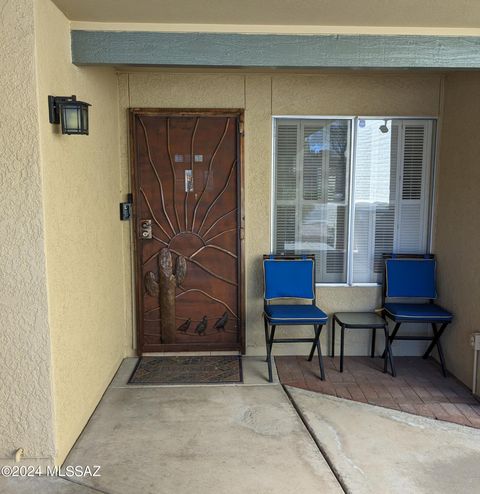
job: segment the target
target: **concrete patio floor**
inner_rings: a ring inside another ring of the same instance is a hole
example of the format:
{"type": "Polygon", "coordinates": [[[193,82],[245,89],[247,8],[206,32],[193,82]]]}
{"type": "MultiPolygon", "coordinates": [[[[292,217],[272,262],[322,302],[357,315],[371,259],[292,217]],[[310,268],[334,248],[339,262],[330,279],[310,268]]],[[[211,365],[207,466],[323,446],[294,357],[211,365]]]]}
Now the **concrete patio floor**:
{"type": "Polygon", "coordinates": [[[100,477],[87,477],[68,480],[56,478],[10,479],[0,478],[0,494],[78,494],[185,493],[298,493],[426,493],[480,493],[480,431],[454,424],[448,424],[402,412],[354,402],[299,389],[266,383],[266,364],[258,358],[245,358],[244,363],[245,383],[240,385],[172,386],[131,386],[126,383],[136,359],[126,359],[66,461],[64,465],[101,465],[100,477]]]}
{"type": "Polygon", "coordinates": [[[346,491],[357,494],[380,493],[403,494],[407,493],[464,494],[480,493],[480,430],[368,404],[364,404],[288,386],[287,391],[325,455],[329,460],[346,491]]]}

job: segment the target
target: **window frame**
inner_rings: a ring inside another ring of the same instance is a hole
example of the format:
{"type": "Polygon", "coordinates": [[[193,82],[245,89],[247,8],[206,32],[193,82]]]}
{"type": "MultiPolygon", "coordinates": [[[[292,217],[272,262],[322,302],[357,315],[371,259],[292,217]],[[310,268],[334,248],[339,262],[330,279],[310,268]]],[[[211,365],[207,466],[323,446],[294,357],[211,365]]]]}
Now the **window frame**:
{"type": "Polygon", "coordinates": [[[346,120],[350,121],[351,134],[350,139],[351,146],[347,174],[349,178],[348,191],[348,221],[346,241],[347,246],[345,259],[346,265],[346,282],[316,282],[316,286],[323,287],[379,287],[381,283],[371,282],[365,283],[353,282],[353,251],[351,247],[354,233],[354,190],[356,163],[357,129],[359,120],[428,120],[432,121],[430,176],[428,182],[428,189],[426,245],[429,252],[431,252],[433,241],[433,234],[435,211],[435,198],[437,161],[439,140],[438,124],[439,116],[400,116],[382,115],[378,116],[350,115],[272,115],[272,139],[271,178],[270,185],[271,189],[270,220],[270,252],[274,251],[275,242],[274,223],[275,218],[276,162],[276,124],[278,120],[346,120]]]}

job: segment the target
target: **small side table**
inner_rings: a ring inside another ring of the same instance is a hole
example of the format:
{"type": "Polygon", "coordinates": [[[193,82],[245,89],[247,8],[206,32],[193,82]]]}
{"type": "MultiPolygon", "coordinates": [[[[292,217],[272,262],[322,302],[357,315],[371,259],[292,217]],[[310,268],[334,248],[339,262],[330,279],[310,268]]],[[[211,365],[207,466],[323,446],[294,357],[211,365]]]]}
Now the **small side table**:
{"type": "Polygon", "coordinates": [[[340,372],[343,372],[345,329],[372,329],[373,333],[372,336],[371,357],[374,358],[375,349],[376,329],[384,329],[385,339],[384,366],[384,372],[388,371],[388,361],[390,364],[392,376],[395,377],[396,375],[390,343],[388,324],[384,319],[375,313],[371,312],[338,312],[333,315],[332,326],[332,347],[331,356],[334,357],[335,351],[335,324],[338,323],[341,328],[341,342],[340,365],[340,372]]]}

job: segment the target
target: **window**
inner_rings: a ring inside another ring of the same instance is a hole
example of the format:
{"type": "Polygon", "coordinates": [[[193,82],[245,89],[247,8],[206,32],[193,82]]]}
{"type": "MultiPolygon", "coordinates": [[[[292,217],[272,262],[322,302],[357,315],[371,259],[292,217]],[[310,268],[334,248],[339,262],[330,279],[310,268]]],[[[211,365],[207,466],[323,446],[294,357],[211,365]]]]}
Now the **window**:
{"type": "Polygon", "coordinates": [[[315,253],[317,261],[317,283],[371,283],[380,281],[382,270],[382,254],[386,252],[422,253],[428,250],[430,218],[430,188],[435,125],[433,120],[419,119],[305,119],[279,118],[274,120],[275,151],[274,156],[274,174],[273,249],[276,253],[315,253]]]}

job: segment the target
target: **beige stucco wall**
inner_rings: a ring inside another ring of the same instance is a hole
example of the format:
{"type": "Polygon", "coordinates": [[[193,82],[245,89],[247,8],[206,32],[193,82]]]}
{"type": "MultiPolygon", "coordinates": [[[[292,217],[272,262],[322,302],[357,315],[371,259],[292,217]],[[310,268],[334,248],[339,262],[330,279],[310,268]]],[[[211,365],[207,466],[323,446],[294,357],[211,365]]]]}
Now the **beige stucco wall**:
{"type": "MultiPolygon", "coordinates": [[[[270,251],[272,115],[343,115],[438,116],[440,107],[441,75],[433,73],[359,73],[353,72],[293,75],[289,73],[198,72],[137,71],[120,74],[120,137],[122,145],[121,161],[123,170],[122,193],[130,192],[127,129],[127,107],[197,108],[245,108],[245,236],[247,315],[247,354],[264,354],[263,324],[261,320],[262,304],[262,282],[260,260],[262,254],[270,251]]],[[[317,303],[329,313],[340,310],[371,309],[379,306],[380,290],[375,287],[319,287],[317,303]]],[[[364,354],[368,344],[368,333],[359,333],[348,337],[348,354],[364,354]]],[[[396,354],[417,354],[424,345],[402,341],[396,348],[396,354]]],[[[279,345],[276,351],[283,353],[306,353],[301,345],[279,345]]],[[[125,241],[126,263],[130,255],[130,243],[125,241]]],[[[328,340],[325,332],[323,342],[328,340]]]]}
{"type": "Polygon", "coordinates": [[[50,337],[48,323],[42,196],[34,49],[34,13],[32,0],[0,1],[0,207],[0,341],[0,464],[12,462],[15,449],[24,447],[28,463],[51,464],[54,456],[53,414],[51,385],[50,337]]]}
{"type": "Polygon", "coordinates": [[[118,215],[120,180],[118,126],[118,101],[117,78],[113,68],[79,68],[71,65],[69,21],[49,0],[36,1],[36,49],[38,65],[38,87],[45,223],[49,309],[49,316],[51,329],[57,463],[61,463],[89,418],[124,355],[125,333],[124,267],[122,248],[122,227],[118,215]],[[90,136],[66,136],[48,122],[47,95],[72,95],[90,103],[90,136]]]}
{"type": "Polygon", "coordinates": [[[471,333],[480,331],[480,252],[478,246],[480,239],[479,200],[480,182],[480,142],[478,134],[480,127],[480,73],[459,73],[447,75],[445,85],[445,99],[444,122],[441,139],[440,162],[438,184],[436,250],[439,264],[439,302],[455,314],[454,322],[447,330],[444,337],[444,347],[449,369],[466,384],[472,385],[473,351],[469,342],[471,333]]]}

